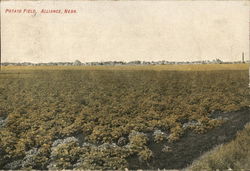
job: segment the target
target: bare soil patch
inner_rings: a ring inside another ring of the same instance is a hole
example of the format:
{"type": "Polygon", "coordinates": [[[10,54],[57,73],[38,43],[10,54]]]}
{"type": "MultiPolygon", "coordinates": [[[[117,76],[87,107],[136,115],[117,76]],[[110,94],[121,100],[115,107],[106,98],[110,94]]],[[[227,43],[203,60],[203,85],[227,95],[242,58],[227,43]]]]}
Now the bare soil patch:
{"type": "Polygon", "coordinates": [[[149,148],[153,151],[154,155],[153,159],[147,163],[139,161],[137,157],[135,156],[129,159],[130,169],[175,169],[181,169],[186,167],[192,163],[196,159],[206,152],[218,145],[229,142],[234,139],[238,131],[242,130],[246,123],[250,122],[250,108],[245,108],[235,112],[222,113],[218,112],[212,115],[212,117],[220,117],[227,118],[227,120],[224,124],[219,127],[215,128],[204,134],[197,134],[193,132],[189,131],[179,140],[173,143],[156,143],[150,140],[149,148]],[[162,150],[164,146],[169,148],[169,152],[163,152],[162,150]]]}

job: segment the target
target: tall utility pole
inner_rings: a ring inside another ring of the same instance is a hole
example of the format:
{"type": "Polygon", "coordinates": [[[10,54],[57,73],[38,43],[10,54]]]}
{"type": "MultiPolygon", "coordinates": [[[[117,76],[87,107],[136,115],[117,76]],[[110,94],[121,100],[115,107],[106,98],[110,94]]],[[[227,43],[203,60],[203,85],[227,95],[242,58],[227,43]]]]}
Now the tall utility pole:
{"type": "Polygon", "coordinates": [[[242,52],[242,63],[245,63],[244,56],[244,52],[242,52]]]}

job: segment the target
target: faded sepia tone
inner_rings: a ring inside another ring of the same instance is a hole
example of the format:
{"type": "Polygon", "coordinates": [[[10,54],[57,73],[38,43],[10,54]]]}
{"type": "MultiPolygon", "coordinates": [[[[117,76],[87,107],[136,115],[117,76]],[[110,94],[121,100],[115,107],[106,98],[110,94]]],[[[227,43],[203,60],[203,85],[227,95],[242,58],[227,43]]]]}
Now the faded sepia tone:
{"type": "Polygon", "coordinates": [[[44,0],[42,1],[1,1],[1,40],[0,73],[0,170],[139,170],[190,170],[194,171],[207,170],[250,170],[250,120],[249,27],[249,1],[125,1],[80,1],[52,1],[44,0]]]}
{"type": "Polygon", "coordinates": [[[248,23],[249,13],[249,8],[245,1],[199,1],[195,2],[189,1],[122,1],[75,1],[71,2],[63,1],[48,1],[44,2],[40,1],[13,1],[7,2],[5,1],[1,3],[2,25],[2,60],[6,62],[46,62],[73,61],[77,59],[83,62],[90,61],[99,61],[120,60],[124,61],[139,60],[157,60],[180,61],[209,60],[218,58],[224,61],[236,61],[241,60],[241,53],[244,52],[247,57],[249,53],[248,23]],[[39,11],[43,9],[73,9],[78,10],[76,14],[36,14],[21,14],[5,13],[6,9],[35,9],[39,11]]]}

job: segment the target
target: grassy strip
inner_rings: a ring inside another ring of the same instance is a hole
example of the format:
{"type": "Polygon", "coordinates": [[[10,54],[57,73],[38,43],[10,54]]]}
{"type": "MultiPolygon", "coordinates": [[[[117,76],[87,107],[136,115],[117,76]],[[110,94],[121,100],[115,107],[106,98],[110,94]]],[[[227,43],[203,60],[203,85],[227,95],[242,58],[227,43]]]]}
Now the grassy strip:
{"type": "Polygon", "coordinates": [[[201,158],[194,162],[188,170],[192,170],[196,171],[201,170],[214,170],[218,169],[221,170],[225,170],[230,168],[234,170],[245,170],[250,168],[250,123],[248,123],[243,131],[240,131],[237,135],[236,139],[231,142],[227,144],[221,145],[217,147],[213,150],[207,153],[201,157],[201,158]]]}

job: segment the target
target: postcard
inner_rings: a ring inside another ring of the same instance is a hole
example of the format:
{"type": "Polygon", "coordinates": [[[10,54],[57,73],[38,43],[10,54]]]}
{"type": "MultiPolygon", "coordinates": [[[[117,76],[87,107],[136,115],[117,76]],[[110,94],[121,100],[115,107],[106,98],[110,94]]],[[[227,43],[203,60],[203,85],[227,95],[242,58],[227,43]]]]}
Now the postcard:
{"type": "Polygon", "coordinates": [[[191,170],[250,170],[250,140],[249,136],[250,126],[250,93],[249,52],[250,46],[249,1],[231,1],[119,0],[75,0],[71,1],[61,0],[56,1],[48,0],[29,1],[13,0],[4,0],[0,2],[1,8],[0,102],[0,170],[17,170],[21,169],[46,170],[191,170]]]}

